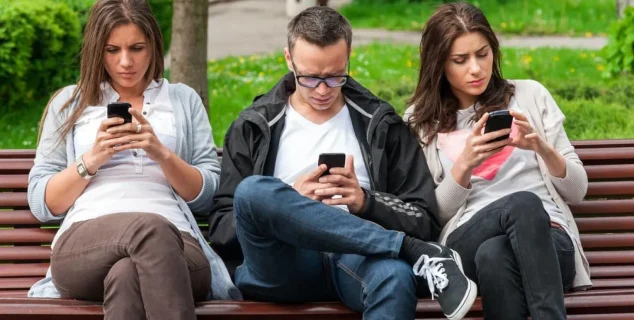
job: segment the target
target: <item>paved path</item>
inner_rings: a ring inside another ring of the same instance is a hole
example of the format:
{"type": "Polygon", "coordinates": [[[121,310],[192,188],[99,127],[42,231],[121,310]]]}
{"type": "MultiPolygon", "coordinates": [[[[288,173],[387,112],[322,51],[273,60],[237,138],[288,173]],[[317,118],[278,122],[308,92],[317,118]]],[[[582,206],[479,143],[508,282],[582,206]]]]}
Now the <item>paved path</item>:
{"type": "MultiPolygon", "coordinates": [[[[286,26],[289,20],[285,12],[285,0],[241,0],[225,3],[220,3],[209,6],[209,26],[208,59],[217,59],[233,55],[242,55],[261,54],[283,49],[286,42],[286,26]]],[[[600,49],[607,43],[607,39],[602,37],[578,38],[563,37],[557,36],[541,37],[501,36],[500,40],[503,47],[556,47],[600,49]]],[[[353,44],[357,45],[377,41],[419,45],[421,33],[408,31],[393,31],[366,29],[354,29],[353,34],[353,44]]],[[[352,0],[331,0],[331,5],[337,7],[352,0]]]]}

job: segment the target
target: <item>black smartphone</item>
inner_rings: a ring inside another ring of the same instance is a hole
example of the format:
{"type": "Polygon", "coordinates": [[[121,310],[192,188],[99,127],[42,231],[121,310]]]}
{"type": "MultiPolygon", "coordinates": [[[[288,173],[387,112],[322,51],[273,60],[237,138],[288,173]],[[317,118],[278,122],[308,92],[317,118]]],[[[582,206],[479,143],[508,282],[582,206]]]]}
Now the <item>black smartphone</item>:
{"type": "Polygon", "coordinates": [[[126,102],[114,102],[116,103],[111,103],[107,105],[107,118],[118,117],[120,117],[124,119],[124,123],[131,123],[132,121],[132,116],[129,112],[128,110],[131,106],[131,104],[126,102]]]}
{"type": "Polygon", "coordinates": [[[325,164],[328,169],[321,176],[330,175],[329,170],[332,168],[338,167],[342,168],[346,166],[345,165],[346,155],[343,153],[323,153],[319,155],[318,161],[318,165],[325,164]]]}
{"type": "MultiPolygon", "coordinates": [[[[484,133],[494,132],[499,130],[511,128],[513,120],[513,116],[511,116],[508,110],[501,110],[497,111],[489,112],[489,117],[486,122],[485,127],[484,133]]],[[[503,140],[508,139],[510,135],[508,134],[491,140],[488,142],[494,142],[503,140]]]]}

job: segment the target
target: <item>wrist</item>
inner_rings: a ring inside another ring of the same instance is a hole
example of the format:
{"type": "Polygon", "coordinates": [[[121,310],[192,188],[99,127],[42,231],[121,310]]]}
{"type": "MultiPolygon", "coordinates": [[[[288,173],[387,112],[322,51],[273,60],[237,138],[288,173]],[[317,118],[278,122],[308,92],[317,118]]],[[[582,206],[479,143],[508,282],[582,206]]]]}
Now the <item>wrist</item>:
{"type": "Polygon", "coordinates": [[[160,164],[167,163],[173,158],[173,152],[166,147],[164,146],[162,146],[161,150],[159,154],[160,154],[159,158],[157,162],[160,164]]]}
{"type": "Polygon", "coordinates": [[[556,150],[552,147],[549,145],[545,143],[540,143],[537,147],[535,151],[535,152],[543,158],[550,156],[556,153],[556,150]]]}
{"type": "Polygon", "coordinates": [[[89,175],[95,175],[98,170],[99,166],[97,165],[96,161],[91,152],[92,151],[88,151],[81,156],[81,159],[83,162],[86,170],[89,175]]]}

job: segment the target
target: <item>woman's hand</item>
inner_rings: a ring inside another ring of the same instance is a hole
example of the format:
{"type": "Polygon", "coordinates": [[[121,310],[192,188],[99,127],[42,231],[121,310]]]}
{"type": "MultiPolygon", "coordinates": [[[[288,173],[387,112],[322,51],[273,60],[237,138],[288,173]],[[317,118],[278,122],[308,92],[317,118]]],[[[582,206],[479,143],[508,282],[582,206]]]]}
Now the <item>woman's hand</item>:
{"type": "Polygon", "coordinates": [[[511,142],[510,138],[494,142],[490,142],[491,140],[511,133],[511,129],[505,129],[483,134],[482,131],[489,116],[487,112],[474,126],[471,134],[467,139],[463,150],[456,163],[461,165],[470,171],[482,164],[486,159],[499,152],[507,145],[511,142]]]}
{"type": "Polygon", "coordinates": [[[472,132],[466,140],[464,149],[456,161],[451,171],[452,176],[458,184],[465,188],[470,188],[471,178],[473,170],[483,163],[488,158],[501,151],[504,147],[510,143],[511,139],[509,138],[500,141],[490,142],[491,140],[511,133],[511,129],[505,129],[483,134],[482,131],[490,114],[486,113],[474,126],[472,132]]]}
{"type": "Polygon", "coordinates": [[[102,121],[98,129],[97,135],[93,147],[82,156],[88,172],[91,175],[95,174],[99,168],[110,160],[118,151],[113,148],[115,145],[113,141],[126,135],[126,133],[117,133],[109,132],[109,127],[121,125],[124,121],[122,118],[117,117],[111,118],[102,121]]]}
{"type": "Polygon", "coordinates": [[[130,123],[110,128],[106,131],[113,134],[126,134],[123,136],[112,140],[111,142],[114,146],[114,149],[118,152],[131,149],[143,149],[149,158],[159,163],[165,160],[170,156],[171,152],[168,148],[164,146],[156,136],[152,127],[146,118],[142,116],[140,112],[135,109],[131,108],[129,110],[130,114],[134,117],[137,122],[130,123]]]}
{"type": "Polygon", "coordinates": [[[532,127],[528,121],[525,115],[519,112],[511,110],[510,113],[514,118],[513,122],[517,125],[518,129],[517,135],[511,140],[511,145],[518,148],[526,150],[531,150],[539,154],[541,154],[548,149],[548,144],[540,137],[538,133],[534,132],[532,127]]]}

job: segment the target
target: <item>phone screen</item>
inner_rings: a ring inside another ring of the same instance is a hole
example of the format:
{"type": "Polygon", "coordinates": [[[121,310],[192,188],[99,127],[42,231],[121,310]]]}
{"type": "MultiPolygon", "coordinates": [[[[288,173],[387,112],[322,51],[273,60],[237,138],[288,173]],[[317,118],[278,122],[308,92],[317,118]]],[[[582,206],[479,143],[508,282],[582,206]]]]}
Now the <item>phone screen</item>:
{"type": "Polygon", "coordinates": [[[131,104],[126,102],[118,102],[116,103],[112,103],[108,104],[107,109],[107,118],[118,117],[120,117],[124,119],[124,123],[131,123],[132,121],[132,116],[128,111],[128,110],[131,106],[131,104]]]}
{"type": "MultiPolygon", "coordinates": [[[[507,110],[503,110],[499,111],[495,111],[490,113],[487,121],[485,127],[484,133],[494,132],[499,130],[511,128],[513,120],[513,118],[507,110]]],[[[503,140],[508,139],[510,135],[506,135],[493,139],[488,142],[494,142],[503,140]]]]}
{"type": "Polygon", "coordinates": [[[329,168],[321,176],[330,175],[329,170],[332,168],[339,167],[343,168],[345,165],[346,155],[343,153],[323,153],[319,155],[318,165],[325,164],[329,168]]]}

